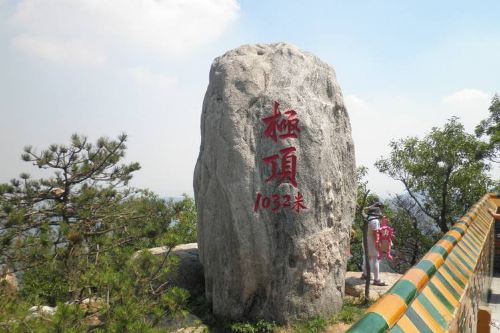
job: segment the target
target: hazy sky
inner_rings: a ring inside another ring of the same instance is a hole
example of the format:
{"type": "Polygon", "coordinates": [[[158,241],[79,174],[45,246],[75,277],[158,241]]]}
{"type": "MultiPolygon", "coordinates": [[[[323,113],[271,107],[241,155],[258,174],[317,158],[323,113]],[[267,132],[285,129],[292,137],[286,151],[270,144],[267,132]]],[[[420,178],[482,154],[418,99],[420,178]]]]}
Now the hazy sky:
{"type": "Polygon", "coordinates": [[[30,144],[42,148],[52,143],[66,143],[72,133],[86,134],[93,141],[100,136],[115,137],[123,131],[129,135],[127,160],[140,162],[143,168],[135,174],[134,186],[149,188],[167,197],[192,192],[192,177],[200,142],[199,119],[211,61],[228,50],[249,43],[288,42],[315,54],[334,67],[349,111],[356,150],[357,164],[370,167],[370,187],[383,196],[401,189],[399,185],[376,171],[372,164],[379,156],[388,154],[388,144],[391,139],[412,135],[424,136],[432,126],[440,126],[453,115],[459,116],[469,131],[488,114],[487,108],[494,93],[500,91],[500,2],[493,1],[289,1],[181,0],[0,0],[0,182],[6,181],[24,171],[37,172],[20,158],[23,146],[30,144]]]}

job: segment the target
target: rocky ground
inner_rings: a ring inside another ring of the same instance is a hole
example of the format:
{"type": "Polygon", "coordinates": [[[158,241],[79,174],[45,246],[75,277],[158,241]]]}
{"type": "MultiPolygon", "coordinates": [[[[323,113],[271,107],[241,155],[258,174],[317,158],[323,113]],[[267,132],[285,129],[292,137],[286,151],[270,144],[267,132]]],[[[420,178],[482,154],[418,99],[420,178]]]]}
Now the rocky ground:
{"type": "MultiPolygon", "coordinates": [[[[361,279],[361,272],[347,272],[345,280],[345,295],[357,298],[364,296],[365,280],[361,279]]],[[[376,301],[384,294],[401,278],[402,274],[394,273],[384,272],[380,274],[383,281],[386,282],[387,286],[376,286],[372,284],[370,286],[370,301],[376,301]]]]}

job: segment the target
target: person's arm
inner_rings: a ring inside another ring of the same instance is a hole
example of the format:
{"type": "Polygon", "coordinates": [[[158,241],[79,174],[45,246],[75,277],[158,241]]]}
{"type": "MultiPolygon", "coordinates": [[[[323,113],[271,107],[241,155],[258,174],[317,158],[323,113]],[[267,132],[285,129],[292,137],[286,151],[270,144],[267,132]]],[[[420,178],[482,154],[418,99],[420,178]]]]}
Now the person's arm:
{"type": "Polygon", "coordinates": [[[489,208],[488,211],[493,218],[495,218],[495,220],[500,220],[500,214],[496,213],[495,210],[494,210],[491,208],[489,208]]]}

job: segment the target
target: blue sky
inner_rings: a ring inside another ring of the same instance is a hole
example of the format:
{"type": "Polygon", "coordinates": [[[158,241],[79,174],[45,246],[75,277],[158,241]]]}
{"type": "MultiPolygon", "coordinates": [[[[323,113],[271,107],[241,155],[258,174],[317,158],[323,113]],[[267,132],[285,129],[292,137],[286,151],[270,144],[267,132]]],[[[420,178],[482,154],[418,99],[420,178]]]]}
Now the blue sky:
{"type": "Polygon", "coordinates": [[[258,2],[246,1],[241,4],[242,30],[252,42],[287,40],[319,55],[335,67],[344,90],[355,91],[367,96],[378,96],[382,94],[392,96],[396,93],[421,95],[425,99],[438,98],[452,90],[458,90],[466,86],[473,86],[479,89],[490,89],[499,83],[498,72],[495,65],[500,51],[498,40],[500,30],[499,3],[484,1],[473,4],[463,1],[315,1],[307,2],[270,1],[268,7],[257,6],[258,2]]]}
{"type": "Polygon", "coordinates": [[[192,175],[200,144],[199,121],[203,97],[208,81],[208,72],[213,59],[228,50],[249,43],[288,42],[315,54],[334,67],[350,114],[356,148],[357,163],[370,167],[369,181],[373,190],[384,196],[401,189],[399,185],[376,171],[372,164],[379,156],[387,154],[389,140],[410,135],[422,136],[433,126],[440,126],[453,115],[459,116],[469,131],[485,116],[492,95],[500,90],[500,3],[493,1],[469,2],[461,1],[267,1],[203,0],[24,0],[16,1],[0,0],[0,153],[2,157],[0,181],[6,181],[24,171],[38,174],[19,158],[23,146],[29,144],[42,148],[51,143],[64,143],[74,131],[94,139],[100,136],[115,136],[124,131],[129,134],[128,160],[140,162],[144,168],[136,174],[134,185],[149,188],[165,196],[174,196],[184,193],[192,194],[192,175]]]}

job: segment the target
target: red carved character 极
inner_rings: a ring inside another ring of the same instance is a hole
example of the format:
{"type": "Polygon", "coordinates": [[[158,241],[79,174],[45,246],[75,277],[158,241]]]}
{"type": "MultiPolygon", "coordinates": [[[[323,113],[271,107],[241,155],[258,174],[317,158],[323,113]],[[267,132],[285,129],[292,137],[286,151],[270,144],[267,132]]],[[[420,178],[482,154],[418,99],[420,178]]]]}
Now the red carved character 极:
{"type": "Polygon", "coordinates": [[[278,138],[282,139],[293,138],[298,138],[298,132],[300,132],[300,128],[298,126],[299,121],[297,117],[296,118],[297,113],[293,110],[289,110],[283,113],[286,117],[283,119],[280,111],[279,110],[279,104],[276,100],[273,104],[272,115],[261,119],[266,124],[266,128],[264,131],[264,136],[271,138],[274,142],[278,142],[278,138]]]}

